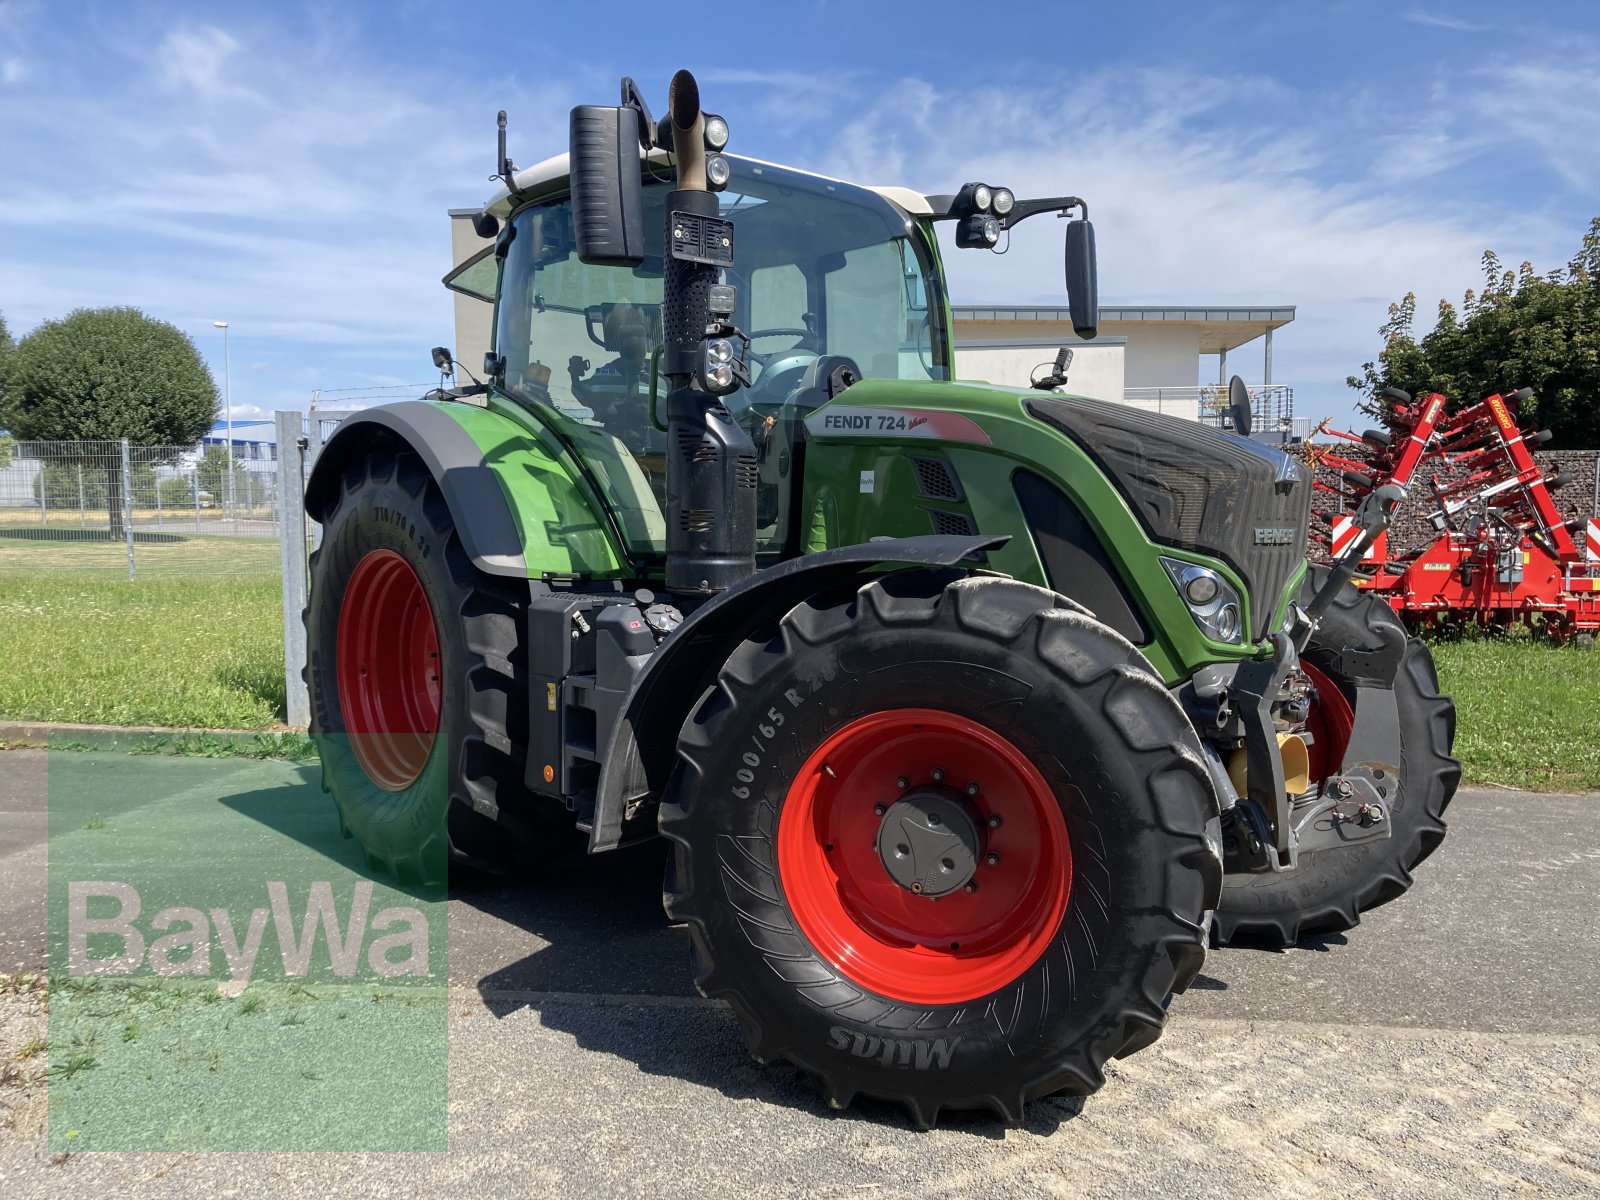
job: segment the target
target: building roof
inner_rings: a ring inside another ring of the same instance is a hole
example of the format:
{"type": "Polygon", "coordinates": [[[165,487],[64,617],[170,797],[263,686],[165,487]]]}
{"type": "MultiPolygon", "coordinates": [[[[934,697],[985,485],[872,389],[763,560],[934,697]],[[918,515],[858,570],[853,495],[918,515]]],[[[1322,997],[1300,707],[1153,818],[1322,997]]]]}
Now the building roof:
{"type": "MultiPolygon", "coordinates": [[[[1098,314],[1102,332],[1122,334],[1128,330],[1112,327],[1151,322],[1200,326],[1200,353],[1214,353],[1235,348],[1293,321],[1296,314],[1295,306],[1270,306],[1159,305],[1155,306],[1102,306],[1098,314]]],[[[952,307],[955,322],[1002,322],[1014,328],[1023,325],[1053,325],[1071,327],[1070,309],[1052,306],[969,305],[952,307]]]]}

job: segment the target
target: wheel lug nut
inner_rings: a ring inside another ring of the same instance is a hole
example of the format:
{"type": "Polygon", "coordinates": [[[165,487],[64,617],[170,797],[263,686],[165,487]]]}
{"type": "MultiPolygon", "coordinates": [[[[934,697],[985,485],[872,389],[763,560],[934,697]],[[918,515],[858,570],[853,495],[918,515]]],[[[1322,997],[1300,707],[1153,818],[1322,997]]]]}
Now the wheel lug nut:
{"type": "Polygon", "coordinates": [[[969,796],[977,796],[981,790],[980,786],[976,781],[967,783],[966,791],[969,796]]]}
{"type": "Polygon", "coordinates": [[[967,894],[975,893],[978,889],[978,884],[974,881],[966,884],[963,889],[967,894]]]}
{"type": "Polygon", "coordinates": [[[1000,856],[998,852],[990,851],[985,857],[985,861],[990,867],[998,866],[1001,860],[1000,856]]]}
{"type": "Polygon", "coordinates": [[[937,783],[943,781],[945,777],[945,771],[941,768],[934,768],[931,774],[933,781],[937,783]]]}
{"type": "Polygon", "coordinates": [[[906,790],[911,785],[908,777],[902,775],[897,778],[896,785],[901,790],[906,790]]]}
{"type": "Polygon", "coordinates": [[[1003,823],[1002,817],[998,814],[991,814],[987,820],[988,827],[992,829],[998,829],[1003,823]]]}
{"type": "Polygon", "coordinates": [[[927,816],[927,821],[930,826],[937,826],[941,824],[941,819],[937,813],[929,813],[927,816]]]}
{"type": "Polygon", "coordinates": [[[922,893],[924,889],[922,883],[914,881],[909,888],[913,893],[918,894],[922,893]]]}
{"type": "Polygon", "coordinates": [[[873,809],[874,815],[881,817],[885,815],[887,811],[886,805],[880,803],[875,805],[873,809]]]}

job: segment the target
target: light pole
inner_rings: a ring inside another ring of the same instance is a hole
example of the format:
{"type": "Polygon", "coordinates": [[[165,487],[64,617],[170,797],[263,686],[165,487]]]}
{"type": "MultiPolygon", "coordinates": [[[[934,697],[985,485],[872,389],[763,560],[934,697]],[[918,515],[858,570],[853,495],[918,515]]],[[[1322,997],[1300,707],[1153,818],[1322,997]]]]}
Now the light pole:
{"type": "Polygon", "coordinates": [[[225,321],[212,321],[213,326],[222,330],[224,335],[224,397],[227,446],[226,456],[227,488],[227,495],[230,512],[236,513],[236,503],[234,473],[232,456],[233,444],[231,405],[231,384],[229,367],[228,340],[229,323],[225,321]]]}

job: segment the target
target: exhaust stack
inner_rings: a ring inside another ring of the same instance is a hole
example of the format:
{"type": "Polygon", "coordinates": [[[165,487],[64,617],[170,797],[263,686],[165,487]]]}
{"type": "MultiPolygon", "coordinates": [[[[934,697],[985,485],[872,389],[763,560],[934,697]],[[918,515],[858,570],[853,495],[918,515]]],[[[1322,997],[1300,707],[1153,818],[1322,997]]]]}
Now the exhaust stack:
{"type": "Polygon", "coordinates": [[[663,372],[668,382],[667,527],[667,589],[673,593],[706,595],[720,591],[755,572],[755,511],[758,468],[753,443],[719,399],[700,384],[708,329],[719,324],[711,310],[711,288],[717,284],[719,269],[732,263],[731,226],[724,244],[717,232],[724,227],[716,195],[707,189],[704,123],[697,83],[688,71],[680,71],[672,78],[668,103],[678,187],[667,196],[663,252],[663,372]]]}

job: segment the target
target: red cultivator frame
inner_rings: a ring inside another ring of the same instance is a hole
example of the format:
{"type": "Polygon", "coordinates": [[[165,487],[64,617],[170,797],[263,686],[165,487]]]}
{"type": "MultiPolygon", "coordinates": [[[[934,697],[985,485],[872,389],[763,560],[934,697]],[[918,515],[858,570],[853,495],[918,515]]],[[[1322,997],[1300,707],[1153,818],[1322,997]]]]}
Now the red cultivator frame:
{"type": "Polygon", "coordinates": [[[1358,586],[1381,593],[1408,624],[1458,634],[1468,623],[1503,632],[1520,621],[1561,644],[1579,636],[1588,645],[1600,626],[1600,520],[1564,521],[1549,493],[1565,479],[1547,480],[1528,448],[1549,441],[1549,431],[1524,435],[1513,416],[1518,403],[1532,393],[1528,388],[1510,395],[1494,395],[1447,418],[1444,397],[1434,392],[1415,403],[1402,391],[1385,392],[1384,428],[1361,435],[1329,431],[1361,448],[1342,455],[1328,450],[1314,456],[1315,466],[1339,472],[1339,484],[1320,478],[1315,487],[1341,497],[1341,512],[1323,518],[1328,532],[1311,535],[1335,560],[1358,548],[1359,531],[1350,513],[1372,490],[1390,483],[1410,491],[1417,469],[1429,461],[1448,471],[1447,480],[1431,473],[1428,482],[1435,509],[1428,516],[1437,535],[1422,549],[1390,555],[1387,534],[1380,534],[1363,555],[1356,579],[1358,586]]]}

